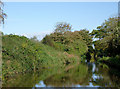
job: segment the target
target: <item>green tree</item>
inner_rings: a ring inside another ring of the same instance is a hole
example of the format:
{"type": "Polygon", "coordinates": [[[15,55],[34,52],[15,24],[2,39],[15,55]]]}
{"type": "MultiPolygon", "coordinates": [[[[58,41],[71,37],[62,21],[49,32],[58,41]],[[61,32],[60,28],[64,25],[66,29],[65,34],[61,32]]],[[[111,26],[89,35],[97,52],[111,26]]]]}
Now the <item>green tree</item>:
{"type": "Polygon", "coordinates": [[[97,30],[93,30],[91,34],[93,36],[96,38],[98,38],[100,39],[94,42],[95,44],[96,51],[97,50],[99,51],[99,55],[104,56],[115,56],[115,55],[120,53],[120,28],[119,24],[118,17],[114,17],[112,18],[107,19],[109,20],[105,20],[105,21],[102,25],[97,27],[97,30]]]}
{"type": "Polygon", "coordinates": [[[58,50],[64,51],[70,54],[80,55],[85,53],[88,49],[88,47],[86,43],[90,44],[88,43],[90,42],[89,40],[90,36],[89,38],[89,31],[85,30],[81,31],[75,31],[73,32],[71,31],[72,27],[70,24],[65,23],[61,23],[57,25],[55,30],[54,33],[49,34],[51,35],[46,35],[43,39],[42,41],[43,43],[51,46],[58,50]],[[88,36],[83,36],[86,35],[88,36]]]}
{"type": "Polygon", "coordinates": [[[78,30],[79,35],[83,36],[82,37],[82,40],[89,46],[93,45],[92,44],[92,36],[90,34],[88,30],[84,29],[83,29],[79,31],[78,30]]]}

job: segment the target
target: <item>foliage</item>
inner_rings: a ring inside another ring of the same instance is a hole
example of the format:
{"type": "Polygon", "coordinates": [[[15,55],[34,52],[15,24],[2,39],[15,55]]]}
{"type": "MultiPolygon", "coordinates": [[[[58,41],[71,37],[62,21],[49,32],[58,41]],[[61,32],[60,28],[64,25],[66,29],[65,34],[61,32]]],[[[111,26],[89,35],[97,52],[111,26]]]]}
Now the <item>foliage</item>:
{"type": "Polygon", "coordinates": [[[49,46],[42,44],[39,42],[31,40],[23,36],[11,35],[3,35],[3,44],[2,49],[3,59],[3,63],[2,70],[3,68],[2,74],[3,72],[3,78],[11,75],[17,73],[23,73],[28,72],[33,70],[34,71],[40,70],[42,68],[56,67],[60,67],[66,65],[68,61],[70,64],[74,62],[74,63],[78,63],[79,62],[79,58],[76,56],[72,55],[72,56],[66,53],[65,53],[58,51],[57,51],[49,46]]]}
{"type": "MultiPolygon", "coordinates": [[[[80,61],[84,62],[85,57],[88,61],[93,62],[98,58],[98,62],[104,62],[109,64],[118,68],[120,65],[119,66],[120,60],[120,29],[119,31],[120,26],[120,22],[118,22],[118,18],[114,17],[116,18],[110,18],[103,23],[102,25],[97,27],[97,30],[93,30],[90,34],[89,31],[85,29],[79,30],[81,31],[75,31],[73,32],[71,31],[72,27],[70,24],[66,23],[60,23],[56,25],[56,28],[54,32],[49,35],[46,35],[40,43],[35,37],[29,39],[23,36],[12,35],[4,35],[3,33],[3,45],[2,49],[3,57],[3,78],[10,75],[17,73],[24,73],[33,70],[35,71],[44,68],[53,68],[55,67],[59,69],[59,68],[63,68],[67,65],[72,64],[76,64],[80,62],[80,61]],[[93,42],[92,37],[94,38],[98,38],[98,40],[94,41],[93,42]],[[92,46],[94,43],[95,48],[94,50],[92,46]]],[[[105,68],[109,67],[106,65],[101,63],[105,68]]]]}
{"type": "Polygon", "coordinates": [[[112,17],[114,18],[110,18],[103,23],[102,25],[97,27],[98,30],[92,30],[94,31],[90,34],[96,38],[98,38],[100,39],[94,42],[95,48],[97,51],[97,55],[101,57],[104,56],[114,56],[118,54],[119,56],[120,52],[120,31],[119,27],[120,28],[118,24],[119,24],[118,19],[117,17],[112,17]]]}
{"type": "Polygon", "coordinates": [[[105,57],[99,58],[98,62],[101,64],[103,65],[101,66],[106,65],[104,66],[109,66],[110,68],[114,68],[119,69],[120,65],[120,56],[118,55],[114,56],[116,57],[105,57]]]}
{"type": "Polygon", "coordinates": [[[60,22],[56,24],[56,26],[55,33],[59,33],[63,34],[64,32],[71,31],[72,30],[72,26],[69,24],[65,22],[60,22]]]}
{"type": "Polygon", "coordinates": [[[64,32],[60,33],[62,32],[58,31],[56,33],[56,29],[58,29],[58,27],[56,28],[54,33],[52,33],[49,35],[47,35],[43,38],[42,43],[45,44],[46,44],[53,47],[58,50],[63,51],[64,51],[70,54],[74,54],[79,56],[82,55],[88,51],[88,47],[92,45],[92,36],[90,36],[89,31],[85,30],[85,29],[78,31],[73,31],[75,32],[67,31],[63,29],[65,28],[61,27],[64,25],[60,26],[62,30],[60,31],[63,31],[64,30],[64,32]]]}
{"type": "Polygon", "coordinates": [[[82,41],[83,39],[85,43],[89,46],[93,45],[92,44],[92,36],[90,36],[90,34],[88,30],[84,29],[81,30],[77,32],[82,36],[82,41]]]}

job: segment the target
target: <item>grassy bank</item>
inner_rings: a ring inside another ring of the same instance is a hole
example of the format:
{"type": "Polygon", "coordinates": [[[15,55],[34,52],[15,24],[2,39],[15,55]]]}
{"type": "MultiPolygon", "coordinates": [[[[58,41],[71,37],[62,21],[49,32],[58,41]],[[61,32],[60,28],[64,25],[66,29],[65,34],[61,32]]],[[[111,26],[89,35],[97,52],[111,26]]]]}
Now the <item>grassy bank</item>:
{"type": "Polygon", "coordinates": [[[63,52],[56,50],[53,48],[49,46],[43,44],[35,40],[31,40],[23,36],[11,35],[4,35],[3,38],[3,44],[2,48],[3,62],[2,69],[3,79],[11,75],[18,73],[24,73],[30,71],[36,71],[42,68],[63,67],[66,65],[79,63],[80,59],[76,56],[71,54],[66,53],[68,52],[63,52]]]}

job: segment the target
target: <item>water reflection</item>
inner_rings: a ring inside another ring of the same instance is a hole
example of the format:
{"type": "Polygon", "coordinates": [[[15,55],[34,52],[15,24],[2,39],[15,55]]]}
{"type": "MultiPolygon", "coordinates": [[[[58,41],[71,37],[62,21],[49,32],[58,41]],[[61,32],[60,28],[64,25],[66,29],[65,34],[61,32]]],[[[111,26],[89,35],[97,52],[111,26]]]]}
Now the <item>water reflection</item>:
{"type": "Polygon", "coordinates": [[[44,81],[40,81],[39,84],[36,84],[35,87],[46,87],[46,84],[45,86],[44,81]]]}
{"type": "Polygon", "coordinates": [[[77,65],[73,67],[70,65],[63,69],[63,68],[56,69],[56,68],[45,69],[41,70],[38,72],[34,73],[30,73],[22,75],[17,75],[11,78],[10,78],[4,82],[3,86],[10,87],[17,87],[15,86],[24,87],[55,87],[102,87],[119,87],[120,85],[114,81],[119,81],[119,79],[113,78],[115,79],[110,79],[112,78],[109,74],[109,70],[107,69],[103,69],[95,64],[96,63],[87,64],[89,65],[81,64],[77,65]]]}

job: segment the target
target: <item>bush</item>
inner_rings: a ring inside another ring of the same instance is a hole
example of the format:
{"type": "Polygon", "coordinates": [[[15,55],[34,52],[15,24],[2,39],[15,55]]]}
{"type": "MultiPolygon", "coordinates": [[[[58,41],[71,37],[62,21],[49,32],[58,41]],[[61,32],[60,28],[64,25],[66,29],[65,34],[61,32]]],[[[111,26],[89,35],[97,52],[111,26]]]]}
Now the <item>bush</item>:
{"type": "Polygon", "coordinates": [[[66,61],[70,62],[71,63],[77,64],[79,62],[79,58],[78,57],[73,55],[73,56],[68,55],[63,52],[61,52],[47,45],[45,45],[40,42],[34,41],[27,38],[23,36],[11,35],[4,35],[3,38],[3,44],[2,49],[3,59],[2,72],[3,78],[10,76],[16,73],[23,73],[31,71],[36,71],[41,69],[41,68],[58,67],[64,67],[65,64],[66,66],[66,61]]]}

